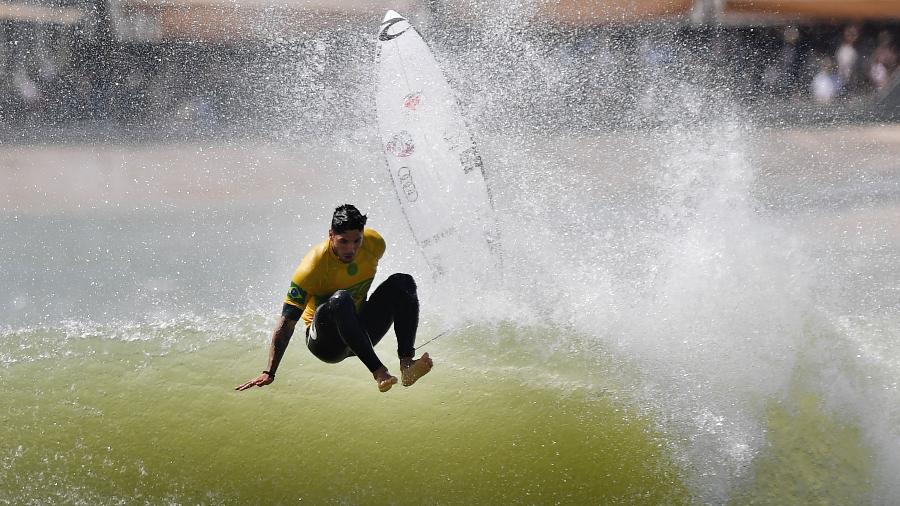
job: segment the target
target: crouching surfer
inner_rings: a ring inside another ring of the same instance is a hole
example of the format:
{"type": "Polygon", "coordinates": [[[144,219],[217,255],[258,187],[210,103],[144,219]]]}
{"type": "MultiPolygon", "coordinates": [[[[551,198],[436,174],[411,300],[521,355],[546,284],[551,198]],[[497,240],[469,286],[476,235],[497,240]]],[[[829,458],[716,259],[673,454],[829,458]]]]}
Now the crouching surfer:
{"type": "Polygon", "coordinates": [[[381,392],[386,392],[398,381],[375,354],[374,347],[393,325],[397,340],[402,385],[410,386],[431,370],[433,363],[427,352],[414,360],[415,342],[419,312],[419,303],[414,280],[410,275],[395,273],[378,286],[367,300],[368,291],[374,279],[378,263],[385,251],[385,242],[378,232],[365,226],[367,219],[354,206],[347,204],[335,209],[327,240],[312,248],[305,256],[293,275],[290,288],[283,305],[282,314],[273,333],[267,369],[255,378],[235,387],[240,391],[267,385],[274,381],[276,372],[298,321],[302,318],[306,326],[305,335],[307,347],[314,356],[327,363],[336,363],[352,356],[359,358],[372,374],[381,392]]]}

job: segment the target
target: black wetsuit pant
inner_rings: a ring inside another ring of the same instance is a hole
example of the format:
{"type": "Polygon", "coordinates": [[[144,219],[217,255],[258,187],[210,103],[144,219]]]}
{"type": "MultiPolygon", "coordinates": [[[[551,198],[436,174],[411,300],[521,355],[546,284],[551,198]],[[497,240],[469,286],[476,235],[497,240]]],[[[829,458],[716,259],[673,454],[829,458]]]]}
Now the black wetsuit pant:
{"type": "Polygon", "coordinates": [[[351,356],[357,356],[372,373],[383,366],[373,348],[384,336],[393,324],[398,343],[397,353],[400,358],[413,358],[419,313],[419,303],[414,280],[411,275],[398,273],[390,276],[376,288],[358,314],[349,291],[339,290],[317,308],[311,325],[307,328],[306,341],[308,349],[320,360],[330,363],[337,363],[351,356]]]}

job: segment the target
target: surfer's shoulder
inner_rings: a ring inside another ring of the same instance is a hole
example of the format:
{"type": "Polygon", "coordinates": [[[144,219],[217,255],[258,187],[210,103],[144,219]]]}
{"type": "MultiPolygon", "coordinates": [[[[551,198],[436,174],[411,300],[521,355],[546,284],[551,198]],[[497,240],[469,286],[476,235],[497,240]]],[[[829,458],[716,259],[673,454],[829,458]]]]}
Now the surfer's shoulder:
{"type": "Polygon", "coordinates": [[[323,262],[328,250],[328,240],[313,246],[306,254],[297,267],[294,274],[294,282],[304,279],[308,280],[317,271],[317,267],[323,262]]]}
{"type": "Polygon", "coordinates": [[[375,230],[371,228],[364,228],[364,240],[372,240],[379,241],[383,243],[384,240],[380,233],[375,230]]]}
{"type": "Polygon", "coordinates": [[[384,254],[386,247],[386,243],[384,239],[376,230],[369,228],[364,228],[364,235],[363,246],[369,250],[375,256],[379,258],[384,254]]]}

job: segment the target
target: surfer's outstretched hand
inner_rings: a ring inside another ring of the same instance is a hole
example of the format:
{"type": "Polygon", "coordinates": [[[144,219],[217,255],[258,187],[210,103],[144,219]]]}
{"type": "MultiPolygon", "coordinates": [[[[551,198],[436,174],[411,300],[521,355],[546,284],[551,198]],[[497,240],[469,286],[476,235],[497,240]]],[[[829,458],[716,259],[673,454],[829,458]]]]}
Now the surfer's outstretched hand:
{"type": "Polygon", "coordinates": [[[263,373],[256,378],[235,387],[235,390],[240,391],[246,390],[255,386],[260,387],[270,384],[274,381],[274,376],[270,375],[266,373],[263,373]]]}

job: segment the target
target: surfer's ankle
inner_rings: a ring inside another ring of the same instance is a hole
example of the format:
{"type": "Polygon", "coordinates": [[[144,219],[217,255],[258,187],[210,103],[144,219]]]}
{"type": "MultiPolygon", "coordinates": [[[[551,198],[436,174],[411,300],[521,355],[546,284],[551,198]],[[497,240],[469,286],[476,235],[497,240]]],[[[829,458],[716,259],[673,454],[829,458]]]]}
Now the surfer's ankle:
{"type": "Polygon", "coordinates": [[[410,386],[431,370],[433,366],[433,362],[428,353],[424,353],[419,359],[410,359],[410,364],[404,368],[401,358],[401,370],[402,384],[405,386],[410,386]]]}
{"type": "Polygon", "coordinates": [[[372,373],[380,391],[382,392],[386,392],[391,389],[392,386],[398,382],[398,379],[390,374],[386,367],[383,366],[372,373]]]}

